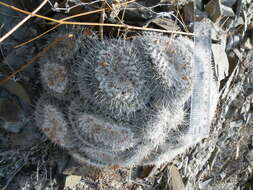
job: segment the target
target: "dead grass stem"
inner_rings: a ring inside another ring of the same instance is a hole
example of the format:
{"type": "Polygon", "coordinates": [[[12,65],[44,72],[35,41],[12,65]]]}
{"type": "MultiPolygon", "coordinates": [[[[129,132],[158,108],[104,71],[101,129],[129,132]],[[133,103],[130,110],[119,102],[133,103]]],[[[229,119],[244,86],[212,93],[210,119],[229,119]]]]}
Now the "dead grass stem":
{"type": "Polygon", "coordinates": [[[166,30],[160,29],[150,28],[134,26],[129,25],[125,24],[118,24],[104,23],[86,22],[72,22],[63,20],[59,20],[48,17],[41,15],[29,12],[30,11],[26,11],[2,2],[0,2],[0,5],[2,5],[17,11],[22,13],[25,14],[37,17],[54,22],[59,24],[74,25],[94,26],[115,27],[124,28],[128,29],[146,31],[151,31],[165,33],[179,34],[183,35],[194,36],[194,33],[185,32],[175,31],[166,30]]]}
{"type": "MultiPolygon", "coordinates": [[[[36,14],[48,1],[49,0],[45,0],[32,12],[26,11],[18,8],[16,7],[3,2],[0,2],[0,6],[1,5],[27,15],[28,16],[24,19],[2,37],[0,38],[0,42],[2,42],[3,41],[15,31],[23,24],[32,17],[36,17],[53,22],[58,24],[47,31],[41,34],[30,40],[16,46],[16,48],[24,45],[28,43],[37,39],[53,30],[61,25],[65,24],[68,25],[77,25],[92,26],[109,27],[113,27],[124,28],[130,30],[134,30],[149,31],[165,33],[178,34],[192,36],[194,36],[194,33],[184,32],[178,31],[174,31],[159,29],[143,27],[133,26],[125,24],[122,21],[121,24],[102,23],[84,22],[71,22],[66,20],[77,17],[95,13],[98,12],[102,12],[108,9],[112,10],[112,7],[107,8],[103,8],[96,10],[83,13],[64,18],[60,20],[55,19],[48,17],[42,15],[36,14]]],[[[0,85],[9,80],[13,77],[18,73],[22,71],[30,65],[40,57],[44,55],[49,48],[55,43],[55,41],[52,43],[35,57],[8,76],[0,81],[0,85]]],[[[126,5],[130,3],[135,1],[136,0],[131,0],[123,3],[119,3],[116,5],[126,5]]],[[[60,39],[56,39],[56,41],[58,40],[60,39]]]]}
{"type": "MultiPolygon", "coordinates": [[[[38,12],[48,1],[49,0],[45,0],[30,14],[29,14],[22,20],[9,31],[3,36],[0,39],[0,43],[6,39],[7,38],[21,26],[30,19],[33,15],[34,14],[38,12]]],[[[5,4],[2,2],[0,2],[1,4],[5,4]]]]}

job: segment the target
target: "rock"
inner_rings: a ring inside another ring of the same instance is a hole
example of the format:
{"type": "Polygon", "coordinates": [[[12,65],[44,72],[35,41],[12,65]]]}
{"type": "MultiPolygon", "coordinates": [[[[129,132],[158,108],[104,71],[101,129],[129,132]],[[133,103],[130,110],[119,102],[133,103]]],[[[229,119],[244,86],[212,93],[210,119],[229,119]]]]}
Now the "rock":
{"type": "MultiPolygon", "coordinates": [[[[181,6],[186,4],[190,1],[188,0],[160,0],[160,3],[169,3],[176,6],[178,5],[181,6]]],[[[191,1],[193,0],[189,0],[191,1]]]]}
{"type": "Polygon", "coordinates": [[[225,47],[224,45],[216,44],[212,44],[212,48],[214,60],[215,63],[218,76],[218,80],[220,81],[224,79],[224,78],[228,76],[229,66],[229,64],[226,52],[225,51],[225,47]]]}
{"type": "Polygon", "coordinates": [[[5,131],[2,131],[0,128],[0,152],[4,150],[6,150],[10,148],[10,144],[9,139],[5,131]]]}
{"type": "Polygon", "coordinates": [[[208,16],[208,14],[206,12],[198,10],[197,8],[195,11],[195,21],[199,22],[205,18],[209,17],[208,16]]]}
{"type": "Polygon", "coordinates": [[[229,7],[222,5],[221,6],[222,12],[222,16],[229,17],[234,17],[235,15],[233,9],[229,7]]]}
{"type": "Polygon", "coordinates": [[[138,167],[134,168],[132,174],[131,173],[132,178],[138,178],[143,179],[149,176],[152,171],[154,167],[155,166],[136,166],[138,167]]]}
{"type": "MultiPolygon", "coordinates": [[[[96,184],[98,183],[96,183],[91,180],[87,178],[82,179],[78,184],[77,184],[73,190],[95,190],[99,189],[98,185],[96,184]]],[[[66,190],[71,190],[70,188],[66,188],[66,190]]],[[[101,186],[100,187],[101,189],[101,186]]]]}
{"type": "Polygon", "coordinates": [[[208,179],[199,184],[199,188],[204,190],[205,189],[206,189],[208,185],[213,179],[211,178],[209,179],[208,179]]]}
{"type": "Polygon", "coordinates": [[[26,91],[21,84],[21,83],[9,80],[1,85],[0,88],[0,120],[2,120],[2,124],[1,126],[8,131],[14,133],[19,133],[23,127],[27,124],[29,120],[28,116],[29,114],[31,102],[30,98],[26,91]]]}
{"type": "Polygon", "coordinates": [[[221,0],[212,0],[206,5],[205,9],[208,13],[213,22],[217,22],[216,23],[220,21],[222,19],[220,18],[227,17],[233,17],[235,15],[232,8],[225,6],[221,4],[221,0]]]}
{"type": "Polygon", "coordinates": [[[74,188],[80,181],[82,177],[81,176],[71,175],[69,176],[67,176],[66,179],[65,184],[65,188],[74,188]]]}
{"type": "Polygon", "coordinates": [[[172,19],[164,18],[156,18],[151,20],[145,25],[149,27],[151,26],[149,25],[153,26],[152,25],[158,26],[159,28],[171,31],[180,31],[180,27],[176,24],[175,23],[172,19]]]}
{"type": "Polygon", "coordinates": [[[66,153],[68,152],[62,151],[58,151],[60,152],[56,154],[54,158],[56,161],[57,159],[57,172],[61,174],[62,174],[70,161],[70,156],[66,153]]]}
{"type": "Polygon", "coordinates": [[[203,10],[204,5],[203,7],[203,1],[201,0],[195,0],[196,6],[198,10],[203,10]]]}
{"type": "Polygon", "coordinates": [[[205,7],[205,9],[208,13],[213,22],[216,22],[219,18],[220,20],[221,14],[222,16],[221,4],[220,0],[211,0],[205,7]]]}
{"type": "Polygon", "coordinates": [[[238,47],[240,45],[242,38],[242,36],[238,34],[239,35],[230,36],[227,41],[226,51],[227,50],[232,49],[238,47]]]}
{"type": "Polygon", "coordinates": [[[242,47],[243,48],[247,50],[249,50],[253,49],[253,42],[252,44],[253,40],[253,36],[251,41],[251,38],[248,38],[243,42],[242,47]]]}
{"type": "Polygon", "coordinates": [[[11,80],[10,80],[6,81],[6,82],[2,84],[2,88],[3,87],[7,90],[12,94],[14,94],[18,97],[25,103],[29,105],[31,104],[30,96],[29,96],[27,92],[23,86],[20,82],[15,82],[11,80]]]}
{"type": "Polygon", "coordinates": [[[93,179],[97,179],[101,174],[102,173],[102,169],[91,166],[87,164],[88,165],[81,163],[83,164],[79,164],[76,160],[75,161],[72,157],[64,170],[63,169],[63,174],[68,175],[75,175],[88,177],[93,179]]]}
{"type": "Polygon", "coordinates": [[[193,13],[195,13],[194,8],[194,2],[191,1],[183,7],[183,11],[184,21],[186,24],[190,24],[188,23],[194,22],[194,18],[195,14],[193,13]]]}
{"type": "MultiPolygon", "coordinates": [[[[1,23],[3,31],[7,32],[10,30],[20,22],[26,15],[23,14],[8,8],[4,6],[0,6],[1,18],[1,23]],[[1,16],[4,15],[3,17],[1,16]]],[[[18,41],[22,41],[26,39],[32,38],[32,36],[36,36],[37,35],[37,31],[29,25],[28,22],[27,23],[22,25],[16,30],[15,31],[10,38],[13,38],[18,41]],[[28,31],[30,32],[27,32],[28,31]]],[[[14,5],[15,7],[15,3],[12,1],[6,0],[1,1],[10,5],[14,5]]],[[[32,4],[31,2],[30,4],[32,4]]],[[[31,8],[30,6],[29,8],[31,8]]],[[[2,33],[2,30],[1,31],[2,33]]]]}
{"type": "Polygon", "coordinates": [[[173,165],[169,166],[168,165],[169,173],[169,179],[167,187],[166,186],[165,190],[185,190],[185,185],[183,183],[182,178],[177,168],[173,165]]]}
{"type": "MultiPolygon", "coordinates": [[[[253,30],[252,28],[250,35],[250,40],[252,47],[253,45],[253,30]]],[[[252,25],[253,25],[253,24],[252,23],[252,25]]]]}
{"type": "Polygon", "coordinates": [[[36,127],[34,126],[32,122],[28,122],[28,124],[24,127],[23,128],[19,133],[13,133],[9,135],[10,141],[9,139],[12,148],[16,149],[21,148],[28,148],[33,146],[37,144],[37,143],[42,141],[41,136],[41,135],[38,131],[36,127]]]}
{"type": "Polygon", "coordinates": [[[234,5],[236,5],[234,4],[238,1],[236,0],[221,0],[221,3],[226,6],[231,7],[234,5]]]}
{"type": "Polygon", "coordinates": [[[8,131],[10,132],[17,133],[26,125],[28,121],[26,117],[26,114],[23,109],[22,106],[19,101],[18,98],[11,94],[3,88],[0,88],[0,118],[2,121],[2,127],[8,131]]]}

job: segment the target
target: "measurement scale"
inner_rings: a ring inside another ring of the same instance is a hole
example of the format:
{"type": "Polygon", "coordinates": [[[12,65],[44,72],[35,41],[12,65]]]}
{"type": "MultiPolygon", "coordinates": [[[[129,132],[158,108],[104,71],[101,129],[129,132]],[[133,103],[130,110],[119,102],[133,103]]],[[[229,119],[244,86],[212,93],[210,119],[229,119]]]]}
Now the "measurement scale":
{"type": "Polygon", "coordinates": [[[211,86],[215,85],[213,77],[213,74],[211,62],[211,33],[209,25],[202,22],[194,22],[194,31],[195,35],[194,42],[194,60],[192,65],[193,73],[193,87],[191,99],[190,127],[187,136],[186,134],[187,139],[186,139],[189,143],[193,143],[197,142],[206,137],[208,137],[209,133],[210,126],[212,119],[213,105],[212,107],[211,93],[216,93],[210,91],[215,89],[211,86]]]}

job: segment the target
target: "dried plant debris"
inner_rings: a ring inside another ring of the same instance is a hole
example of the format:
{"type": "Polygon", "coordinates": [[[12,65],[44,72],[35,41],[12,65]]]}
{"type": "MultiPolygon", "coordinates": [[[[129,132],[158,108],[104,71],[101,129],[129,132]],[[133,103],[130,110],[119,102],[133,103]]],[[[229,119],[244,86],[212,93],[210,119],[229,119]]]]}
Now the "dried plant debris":
{"type": "Polygon", "coordinates": [[[55,178],[55,169],[56,165],[54,163],[50,163],[49,160],[53,160],[53,155],[50,151],[58,152],[59,155],[59,151],[47,143],[38,138],[36,143],[32,146],[27,146],[27,148],[19,148],[19,150],[14,150],[16,149],[0,152],[0,188],[8,190],[9,189],[36,189],[40,190],[49,185],[55,178]]]}

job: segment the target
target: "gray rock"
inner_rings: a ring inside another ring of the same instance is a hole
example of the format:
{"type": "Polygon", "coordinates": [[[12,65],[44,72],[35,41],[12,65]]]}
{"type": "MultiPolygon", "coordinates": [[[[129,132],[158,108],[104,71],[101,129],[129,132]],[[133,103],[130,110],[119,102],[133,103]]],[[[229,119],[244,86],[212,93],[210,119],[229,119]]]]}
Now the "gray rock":
{"type": "MultiPolygon", "coordinates": [[[[30,120],[22,129],[19,133],[15,133],[11,135],[10,134],[9,141],[10,145],[11,143],[12,148],[29,148],[35,145],[39,142],[41,141],[41,135],[37,129],[30,120]]],[[[16,125],[14,125],[13,130],[15,130],[17,129],[16,125]]],[[[10,131],[9,127],[8,130],[10,131]]]]}
{"type": "MultiPolygon", "coordinates": [[[[3,28],[6,32],[13,28],[25,15],[18,13],[18,12],[3,6],[0,6],[1,18],[1,24],[3,24],[3,28]],[[3,15],[5,16],[2,16],[3,15]],[[7,15],[9,16],[6,16],[7,15]]],[[[37,34],[35,33],[30,32],[32,31],[27,24],[23,25],[18,29],[11,35],[17,40],[22,40],[33,37],[31,36],[37,34]],[[29,32],[26,31],[31,31],[29,32]]],[[[2,1],[5,2],[5,3],[13,5],[11,1],[5,0],[2,1]]]]}
{"type": "Polygon", "coordinates": [[[26,117],[26,114],[19,101],[17,97],[16,96],[11,94],[3,88],[0,88],[0,118],[2,122],[1,121],[2,125],[0,126],[10,132],[17,133],[26,125],[28,121],[26,117]]]}
{"type": "Polygon", "coordinates": [[[224,6],[225,5],[229,7],[232,7],[234,5],[236,5],[234,4],[238,1],[236,0],[221,0],[221,2],[224,6]]]}
{"type": "Polygon", "coordinates": [[[214,60],[216,67],[217,72],[218,70],[218,80],[220,81],[224,79],[224,78],[228,76],[229,66],[229,64],[226,52],[225,51],[225,46],[217,44],[213,44],[212,47],[213,54],[214,60]]]}
{"type": "Polygon", "coordinates": [[[235,16],[235,15],[232,8],[226,6],[221,3],[221,0],[212,0],[206,5],[205,9],[208,13],[213,22],[218,22],[220,21],[222,17],[231,17],[235,16]]]}
{"type": "Polygon", "coordinates": [[[178,169],[178,168],[173,165],[171,166],[169,166],[170,182],[168,182],[168,186],[167,186],[166,190],[171,190],[169,189],[174,190],[185,190],[185,184],[184,186],[183,181],[178,169]]]}

